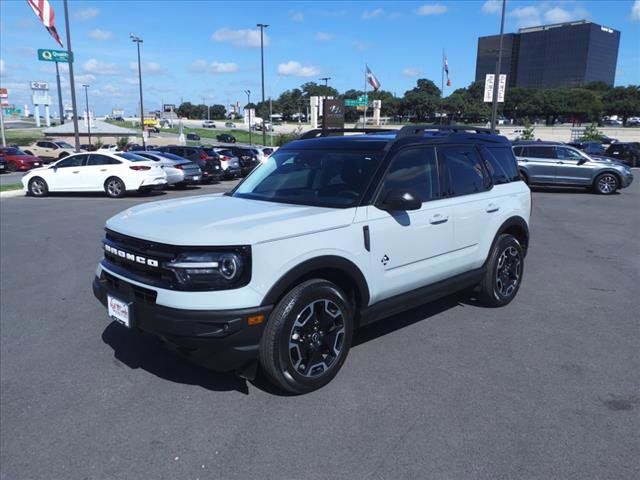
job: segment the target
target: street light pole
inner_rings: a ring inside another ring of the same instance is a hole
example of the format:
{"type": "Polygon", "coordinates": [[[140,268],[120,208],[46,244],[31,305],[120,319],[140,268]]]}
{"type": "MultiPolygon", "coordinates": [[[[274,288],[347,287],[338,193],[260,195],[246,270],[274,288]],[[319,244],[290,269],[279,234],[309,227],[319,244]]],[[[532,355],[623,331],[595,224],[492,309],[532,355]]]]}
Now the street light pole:
{"type": "Polygon", "coordinates": [[[87,122],[88,132],[88,141],[90,146],[92,144],[91,139],[91,128],[90,121],[91,119],[89,111],[88,94],[88,90],[89,84],[82,84],[85,90],[86,115],[85,118],[87,122]]]}
{"type": "Polygon", "coordinates": [[[247,94],[247,102],[248,112],[249,118],[248,116],[249,132],[249,143],[252,144],[251,120],[250,96],[251,92],[250,90],[245,90],[246,96],[247,94]]]}
{"type": "Polygon", "coordinates": [[[143,149],[146,149],[144,134],[144,119],[143,96],[142,84],[141,67],[140,45],[143,41],[142,39],[132,34],[129,35],[132,41],[137,44],[138,71],[139,77],[139,84],[140,106],[140,119],[142,134],[142,143],[143,149]]]}
{"type": "Polygon", "coordinates": [[[65,21],[67,44],[67,50],[69,61],[68,65],[69,69],[70,84],[72,107],[75,144],[75,152],[80,152],[80,143],[78,127],[77,108],[74,71],[72,58],[73,59],[70,33],[68,9],[68,1],[64,0],[63,4],[64,6],[65,21]]]}
{"type": "Polygon", "coordinates": [[[491,130],[494,131],[496,127],[497,106],[498,102],[499,75],[500,75],[503,50],[503,40],[505,16],[506,4],[506,0],[502,0],[502,5],[501,23],[499,41],[499,48],[498,57],[494,79],[492,103],[491,130]]]}
{"type": "MultiPolygon", "coordinates": [[[[264,29],[269,25],[260,23],[256,26],[260,28],[261,40],[261,77],[262,103],[262,107],[264,110],[265,102],[264,74],[264,41],[263,43],[264,37],[264,29]]],[[[264,119],[263,120],[262,130],[263,142],[262,140],[263,145],[266,145],[266,131],[264,119]]]]}

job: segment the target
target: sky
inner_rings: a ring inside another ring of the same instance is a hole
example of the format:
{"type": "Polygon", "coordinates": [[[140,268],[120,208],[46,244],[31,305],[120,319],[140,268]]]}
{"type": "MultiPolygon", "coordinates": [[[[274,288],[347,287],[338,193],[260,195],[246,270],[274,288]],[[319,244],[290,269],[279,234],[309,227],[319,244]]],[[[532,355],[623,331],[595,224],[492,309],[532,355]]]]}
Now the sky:
{"type": "MultiPolygon", "coordinates": [[[[282,91],[330,76],[329,84],[341,91],[364,88],[364,68],[367,63],[379,80],[382,88],[400,96],[415,86],[417,78],[428,78],[440,85],[443,48],[447,56],[452,87],[445,87],[445,96],[457,88],[465,87],[474,80],[477,37],[500,33],[500,0],[460,1],[323,2],[309,1],[281,2],[257,1],[91,1],[69,0],[71,38],[79,108],[84,108],[84,93],[80,84],[88,83],[91,109],[99,115],[110,113],[112,108],[123,108],[128,116],[138,110],[137,52],[129,37],[130,31],[144,40],[141,46],[145,111],[160,109],[163,103],[179,104],[182,100],[210,104],[246,103],[245,89],[251,90],[251,101],[260,100],[260,35],[256,23],[269,24],[265,31],[265,96],[276,98],[282,91]]],[[[622,31],[615,85],[640,84],[640,0],[538,1],[508,0],[505,32],[514,32],[521,27],[585,19],[622,31]]],[[[29,99],[29,81],[49,82],[54,102],[53,111],[57,112],[54,63],[37,61],[37,48],[59,48],[24,0],[3,0],[0,4],[0,86],[9,88],[9,101],[21,108],[29,99]]],[[[55,12],[55,25],[66,47],[63,0],[49,0],[55,12]]],[[[63,102],[70,103],[68,70],[62,73],[63,102]]]]}

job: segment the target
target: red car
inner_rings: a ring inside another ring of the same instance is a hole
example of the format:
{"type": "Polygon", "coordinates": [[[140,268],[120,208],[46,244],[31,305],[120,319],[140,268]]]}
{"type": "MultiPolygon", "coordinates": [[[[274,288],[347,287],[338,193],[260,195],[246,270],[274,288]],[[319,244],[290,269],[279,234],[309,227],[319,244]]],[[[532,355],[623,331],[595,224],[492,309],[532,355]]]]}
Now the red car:
{"type": "Polygon", "coordinates": [[[24,171],[34,168],[41,167],[43,164],[40,158],[32,155],[28,155],[16,147],[0,147],[0,158],[6,161],[6,167],[9,172],[24,171]]]}

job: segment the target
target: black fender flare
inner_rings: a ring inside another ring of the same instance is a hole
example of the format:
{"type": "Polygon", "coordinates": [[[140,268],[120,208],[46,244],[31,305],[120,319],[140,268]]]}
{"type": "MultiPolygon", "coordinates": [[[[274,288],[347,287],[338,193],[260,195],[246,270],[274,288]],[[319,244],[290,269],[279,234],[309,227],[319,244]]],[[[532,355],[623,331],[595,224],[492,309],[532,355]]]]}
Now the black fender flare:
{"type": "Polygon", "coordinates": [[[501,234],[514,229],[517,229],[522,231],[524,235],[524,242],[522,246],[525,256],[528,249],[529,243],[529,230],[527,222],[523,218],[519,216],[513,216],[504,221],[503,223],[499,228],[496,233],[490,249],[489,254],[491,252],[498,238],[501,234]]]}
{"type": "Polygon", "coordinates": [[[311,278],[314,272],[330,271],[344,275],[346,280],[354,291],[358,298],[359,303],[364,307],[368,305],[370,298],[369,288],[364,275],[360,269],[351,261],[343,257],[332,255],[324,255],[309,259],[299,264],[292,268],[279,278],[268,291],[263,300],[261,305],[274,305],[291,288],[297,283],[304,279],[311,278]]]}

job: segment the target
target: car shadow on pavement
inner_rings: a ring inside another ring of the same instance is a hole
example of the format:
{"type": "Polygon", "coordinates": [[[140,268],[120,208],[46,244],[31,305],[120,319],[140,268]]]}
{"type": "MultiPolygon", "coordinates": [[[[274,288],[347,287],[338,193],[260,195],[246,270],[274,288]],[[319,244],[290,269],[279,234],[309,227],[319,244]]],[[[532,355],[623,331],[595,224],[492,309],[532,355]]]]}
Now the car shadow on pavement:
{"type": "Polygon", "coordinates": [[[131,192],[124,196],[119,198],[111,198],[102,192],[49,192],[47,198],[103,198],[107,200],[115,200],[135,198],[152,198],[166,195],[167,193],[161,190],[156,190],[149,192],[131,192]]]}
{"type": "Polygon", "coordinates": [[[121,363],[132,369],[142,369],[158,377],[172,382],[199,386],[208,390],[217,391],[237,391],[244,394],[248,394],[248,386],[245,380],[231,373],[223,373],[212,371],[186,361],[165,348],[160,340],[152,336],[133,330],[128,330],[115,322],[111,322],[103,331],[102,340],[114,350],[115,360],[121,363]]]}
{"type": "MultiPolygon", "coordinates": [[[[560,193],[583,194],[588,194],[598,196],[591,188],[563,186],[547,186],[529,185],[529,187],[532,192],[547,193],[560,193]]],[[[621,191],[617,190],[617,191],[609,195],[619,195],[621,191]]]]}
{"type": "Polygon", "coordinates": [[[380,337],[391,333],[411,325],[428,319],[454,307],[467,303],[468,296],[461,293],[457,293],[440,299],[383,319],[357,329],[354,334],[352,343],[352,347],[356,347],[380,337]]]}

